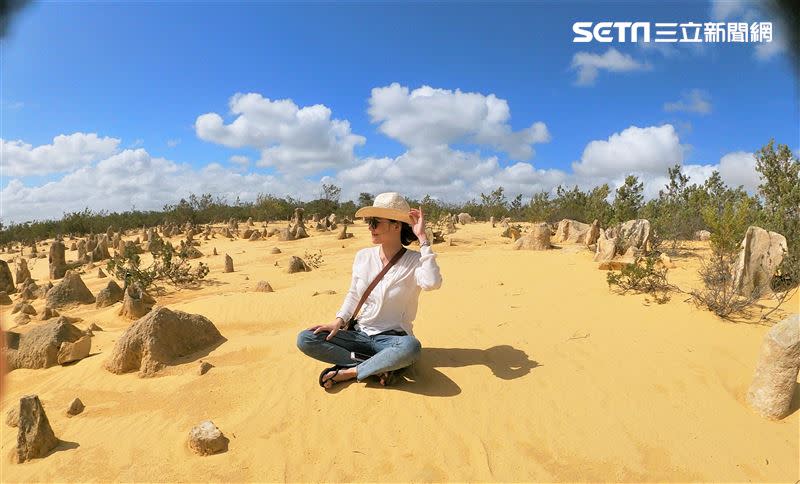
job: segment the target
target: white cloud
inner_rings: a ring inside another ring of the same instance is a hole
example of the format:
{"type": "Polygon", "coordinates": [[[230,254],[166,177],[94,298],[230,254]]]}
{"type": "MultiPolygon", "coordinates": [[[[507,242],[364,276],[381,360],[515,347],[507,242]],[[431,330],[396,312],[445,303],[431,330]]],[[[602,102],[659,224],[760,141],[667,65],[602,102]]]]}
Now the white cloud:
{"type": "Polygon", "coordinates": [[[212,163],[200,169],[161,158],[153,157],[143,149],[123,151],[90,166],[84,166],[58,180],[37,186],[27,186],[18,179],[12,179],[0,192],[3,221],[21,221],[37,219],[60,218],[63,213],[82,210],[86,207],[96,210],[122,211],[131,209],[134,205],[137,209],[160,209],[166,204],[176,203],[180,198],[192,194],[211,193],[215,196],[223,196],[231,203],[239,196],[243,201],[254,200],[259,193],[269,193],[281,196],[303,194],[315,194],[318,190],[317,183],[301,179],[257,174],[241,174],[212,163]]]}
{"type": "Polygon", "coordinates": [[[736,21],[750,23],[757,22],[772,22],[772,42],[751,42],[755,49],[755,58],[760,61],[766,61],[788,50],[788,39],[786,31],[793,26],[787,25],[786,18],[774,16],[772,12],[760,7],[768,5],[740,0],[712,0],[711,7],[711,18],[715,21],[736,21]]]}
{"type": "Polygon", "coordinates": [[[743,185],[746,190],[751,193],[756,193],[759,183],[759,176],[755,168],[756,164],[756,160],[753,153],[739,151],[726,154],[720,160],[718,167],[721,176],[724,182],[733,188],[743,185]]]}
{"type": "Polygon", "coordinates": [[[9,141],[0,139],[0,152],[5,176],[19,176],[40,175],[67,172],[108,156],[117,151],[120,139],[105,137],[100,139],[95,133],[87,134],[78,132],[70,135],[59,135],[54,138],[52,144],[42,145],[35,147],[20,140],[13,140],[9,141]]]}
{"type": "Polygon", "coordinates": [[[705,91],[698,89],[693,89],[690,91],[682,93],[682,96],[680,100],[675,102],[668,102],[664,104],[664,110],[668,112],[682,111],[685,112],[697,113],[703,115],[710,114],[712,110],[712,106],[709,99],[709,94],[705,91]]]}
{"type": "Polygon", "coordinates": [[[458,89],[454,91],[423,86],[412,91],[396,82],[389,86],[372,89],[369,112],[373,123],[378,123],[381,132],[412,149],[432,149],[438,146],[445,146],[460,142],[491,147],[496,150],[508,153],[511,158],[517,160],[528,160],[534,155],[533,145],[550,141],[550,135],[545,123],[537,122],[526,128],[515,132],[508,123],[511,117],[508,101],[498,98],[493,94],[485,95],[478,93],[463,92],[458,89]]]}
{"type": "Polygon", "coordinates": [[[740,0],[712,0],[711,5],[711,20],[720,22],[745,15],[751,15],[752,11],[750,7],[753,3],[740,0]]]}
{"type": "Polygon", "coordinates": [[[612,72],[628,72],[648,70],[652,67],[645,62],[638,62],[633,57],[628,54],[624,54],[612,47],[607,50],[604,54],[594,54],[587,52],[578,52],[573,57],[571,67],[578,71],[578,77],[575,83],[580,86],[588,86],[593,85],[598,75],[600,70],[606,70],[612,72]]]}
{"type": "Polygon", "coordinates": [[[591,141],[584,150],[580,160],[571,164],[575,175],[588,178],[605,177],[611,178],[631,173],[648,173],[653,174],[666,173],[667,168],[683,161],[686,148],[682,145],[674,127],[668,123],[662,126],[641,128],[632,126],[619,133],[614,133],[606,140],[591,141]]]}
{"type": "Polygon", "coordinates": [[[245,168],[249,165],[250,161],[250,158],[246,156],[240,155],[234,155],[229,158],[231,162],[241,167],[245,168]]]}
{"type": "Polygon", "coordinates": [[[235,148],[252,147],[262,150],[257,166],[273,166],[283,173],[296,172],[304,174],[311,174],[325,169],[346,167],[354,162],[354,147],[365,143],[365,137],[352,134],[349,122],[331,118],[331,110],[321,104],[300,108],[290,100],[270,100],[256,93],[243,94],[238,93],[230,99],[230,112],[238,117],[229,124],[225,125],[221,116],[215,113],[209,113],[198,116],[195,126],[197,136],[202,139],[235,148]]]}
{"type": "MultiPolygon", "coordinates": [[[[134,206],[138,209],[160,209],[192,194],[210,193],[233,200],[253,201],[260,192],[311,200],[319,196],[320,182],[334,183],[342,188],[342,200],[355,200],[361,192],[399,191],[410,198],[420,199],[427,193],[449,202],[464,202],[503,186],[509,199],[521,193],[526,203],[533,194],[542,191],[552,192],[557,185],[578,186],[585,190],[606,183],[614,190],[622,184],[626,175],[635,174],[644,182],[645,198],[655,197],[667,182],[667,168],[682,162],[686,149],[672,125],[630,127],[603,140],[589,141],[571,173],[556,169],[539,169],[526,161],[502,167],[497,157],[453,149],[445,145],[414,147],[397,157],[369,158],[358,160],[334,175],[320,180],[309,180],[296,173],[266,175],[246,172],[251,159],[243,155],[234,155],[229,158],[233,166],[224,166],[215,163],[199,168],[152,156],[145,149],[125,150],[93,163],[82,165],[57,180],[35,186],[28,186],[14,177],[0,193],[0,214],[4,222],[58,218],[65,212],[79,211],[86,207],[96,210],[124,211],[134,206]]],[[[716,165],[683,165],[683,171],[690,176],[690,183],[702,183],[716,168],[729,186],[743,185],[752,192],[757,182],[752,153],[734,152],[724,155],[716,165]]]]}
{"type": "Polygon", "coordinates": [[[175,139],[168,139],[166,143],[167,147],[171,148],[176,146],[181,143],[181,139],[179,138],[175,139]]]}

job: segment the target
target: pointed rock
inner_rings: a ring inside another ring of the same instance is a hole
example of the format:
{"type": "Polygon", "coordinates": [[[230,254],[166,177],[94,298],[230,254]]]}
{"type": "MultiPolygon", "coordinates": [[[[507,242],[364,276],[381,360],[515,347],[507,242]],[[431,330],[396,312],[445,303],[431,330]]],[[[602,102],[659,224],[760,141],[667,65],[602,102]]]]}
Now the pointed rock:
{"type": "Polygon", "coordinates": [[[13,279],[12,278],[12,274],[7,262],[1,259],[0,260],[0,291],[4,291],[8,294],[12,294],[16,292],[13,279]]]}
{"type": "Polygon", "coordinates": [[[71,417],[82,413],[85,408],[84,404],[79,398],[75,398],[68,409],[67,408],[66,415],[69,417],[71,417]]]}
{"type": "Polygon", "coordinates": [[[16,457],[16,462],[21,463],[32,459],[46,456],[59,442],[54,433],[39,399],[35,394],[21,397],[19,405],[19,427],[17,439],[16,457]]]}
{"type": "Polygon", "coordinates": [[[119,374],[139,370],[139,375],[143,377],[153,376],[167,365],[174,364],[178,358],[186,356],[224,341],[224,339],[212,322],[204,316],[171,310],[165,307],[156,307],[150,313],[131,324],[118,340],[110,358],[104,365],[107,370],[119,374]]]}
{"type": "Polygon", "coordinates": [[[289,273],[304,272],[308,272],[312,270],[304,260],[296,256],[292,256],[287,271],[289,273]]]}
{"type": "Polygon", "coordinates": [[[19,283],[20,281],[24,281],[28,279],[31,279],[31,275],[25,259],[20,259],[16,269],[15,280],[19,283]]]}
{"type": "Polygon", "coordinates": [[[123,303],[118,314],[129,319],[136,319],[140,318],[149,312],[152,306],[150,302],[152,298],[144,292],[138,284],[133,284],[124,292],[123,303]]]}
{"type": "Polygon", "coordinates": [[[95,298],[82,280],[79,274],[73,271],[67,271],[62,280],[50,290],[47,293],[47,301],[46,305],[54,308],[58,308],[73,304],[90,304],[95,303],[95,298]]]}
{"type": "Polygon", "coordinates": [[[274,292],[273,289],[270,284],[266,281],[263,281],[263,280],[258,282],[255,291],[258,292],[274,292]]]}
{"type": "Polygon", "coordinates": [[[41,319],[45,321],[59,316],[59,313],[54,309],[48,306],[46,306],[42,314],[41,319]]]}
{"type": "Polygon", "coordinates": [[[110,280],[105,288],[100,291],[96,298],[96,307],[101,308],[110,306],[122,300],[124,295],[123,290],[114,280],[110,280]]]}

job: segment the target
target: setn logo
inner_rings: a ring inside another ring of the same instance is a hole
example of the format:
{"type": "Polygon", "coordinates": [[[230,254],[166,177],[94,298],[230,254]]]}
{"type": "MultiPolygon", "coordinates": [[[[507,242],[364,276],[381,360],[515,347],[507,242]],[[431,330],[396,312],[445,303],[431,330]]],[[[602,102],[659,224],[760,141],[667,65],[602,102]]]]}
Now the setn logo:
{"type": "Polygon", "coordinates": [[[598,22],[592,29],[593,22],[575,22],[573,25],[573,32],[577,35],[573,40],[574,43],[586,43],[595,40],[598,42],[609,43],[615,40],[619,42],[638,42],[640,34],[644,37],[641,39],[645,42],[650,42],[650,22],[598,22]],[[616,30],[616,39],[612,32],[616,30]]]}

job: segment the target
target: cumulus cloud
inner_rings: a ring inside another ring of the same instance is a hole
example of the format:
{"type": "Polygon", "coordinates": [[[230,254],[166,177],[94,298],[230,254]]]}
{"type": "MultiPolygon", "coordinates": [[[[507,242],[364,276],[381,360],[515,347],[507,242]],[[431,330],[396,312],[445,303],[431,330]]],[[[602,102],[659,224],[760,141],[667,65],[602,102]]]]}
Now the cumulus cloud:
{"type": "Polygon", "coordinates": [[[242,94],[238,93],[229,100],[230,111],[237,117],[228,125],[219,114],[209,113],[198,116],[195,123],[196,135],[202,139],[234,148],[251,147],[261,149],[261,159],[257,162],[257,166],[272,166],[285,173],[292,172],[311,174],[322,170],[348,166],[354,162],[354,147],[365,144],[365,137],[352,134],[349,122],[331,118],[331,110],[322,104],[300,108],[290,100],[271,100],[256,93],[242,94]]]}
{"type": "Polygon", "coordinates": [[[703,115],[710,114],[712,110],[712,106],[707,92],[699,89],[693,89],[690,91],[684,92],[680,100],[675,102],[668,102],[664,104],[664,110],[668,112],[673,112],[680,111],[700,114],[703,115]]]}
{"type": "Polygon", "coordinates": [[[593,85],[601,70],[605,70],[611,72],[628,72],[648,70],[652,67],[645,62],[638,62],[633,57],[628,54],[624,54],[612,47],[607,50],[604,54],[595,54],[587,52],[578,52],[573,57],[571,67],[578,71],[578,77],[576,81],[576,85],[583,86],[589,86],[593,85]]]}
{"type": "MultiPolygon", "coordinates": [[[[318,197],[321,183],[334,183],[342,188],[342,200],[355,200],[361,192],[399,191],[411,198],[420,199],[428,193],[444,201],[459,202],[476,199],[502,185],[509,199],[521,193],[525,202],[538,191],[553,192],[557,185],[578,186],[585,190],[606,183],[614,190],[622,184],[626,175],[635,174],[644,182],[645,198],[654,198],[667,182],[667,168],[683,162],[685,149],[672,125],[641,127],[632,126],[605,139],[588,142],[580,159],[574,162],[572,173],[557,169],[540,169],[527,162],[518,162],[504,167],[495,156],[483,156],[479,151],[469,152],[442,145],[414,147],[396,157],[375,157],[360,159],[331,176],[315,181],[293,173],[268,175],[245,172],[251,160],[245,155],[232,155],[229,160],[234,166],[225,166],[215,163],[199,168],[152,156],[145,149],[128,149],[87,165],[83,165],[57,180],[30,187],[15,177],[0,192],[0,214],[4,222],[59,218],[64,212],[79,211],[86,207],[99,210],[159,209],[191,194],[210,193],[233,200],[253,201],[260,192],[311,200],[318,197]]],[[[724,181],[731,186],[743,185],[753,193],[757,184],[753,153],[733,152],[722,157],[717,164],[684,164],[683,171],[690,176],[690,183],[702,183],[715,170],[719,170],[724,181]]]]}
{"type": "Polygon", "coordinates": [[[602,177],[612,177],[632,173],[647,173],[651,174],[666,173],[667,168],[683,161],[685,148],[681,143],[677,133],[672,125],[666,124],[661,126],[641,128],[632,126],[619,133],[614,133],[606,140],[591,141],[584,150],[580,160],[572,164],[573,171],[577,175],[589,178],[602,177]]]}
{"type": "Polygon", "coordinates": [[[435,147],[461,143],[489,146],[498,151],[506,152],[513,160],[528,160],[534,155],[533,145],[550,141],[550,135],[546,125],[541,121],[519,131],[513,131],[509,123],[511,116],[508,102],[491,94],[487,95],[462,91],[458,89],[454,91],[423,86],[412,91],[396,82],[389,86],[372,89],[368,111],[373,123],[379,123],[379,128],[382,133],[402,143],[412,150],[419,149],[429,150],[435,147]]]}
{"type": "Polygon", "coordinates": [[[787,32],[791,27],[787,23],[785,18],[777,17],[764,9],[760,8],[758,3],[748,2],[741,0],[712,0],[711,5],[711,19],[718,22],[729,21],[736,21],[750,23],[757,22],[772,22],[772,42],[760,42],[752,43],[755,49],[755,56],[757,60],[766,61],[787,51],[789,43],[787,32]]]}
{"type": "Polygon", "coordinates": [[[250,173],[244,174],[227,169],[218,164],[211,164],[199,169],[162,158],[153,157],[144,149],[123,151],[90,166],[81,167],[57,180],[37,186],[28,186],[18,179],[12,179],[0,192],[2,203],[2,216],[4,221],[21,221],[37,219],[60,218],[64,212],[78,211],[88,207],[95,210],[124,211],[135,207],[139,209],[159,209],[191,194],[210,193],[234,201],[238,196],[243,200],[254,200],[259,193],[270,193],[280,196],[314,193],[318,191],[317,183],[308,180],[250,173]]]}
{"type": "Polygon", "coordinates": [[[759,176],[756,170],[756,159],[753,153],[738,151],[726,154],[719,161],[718,169],[723,180],[727,184],[732,187],[743,186],[749,193],[756,193],[759,183],[759,176]]]}
{"type": "Polygon", "coordinates": [[[249,165],[250,161],[249,157],[241,155],[234,155],[229,158],[231,162],[243,168],[245,168],[249,165]]]}
{"type": "Polygon", "coordinates": [[[6,140],[0,139],[0,151],[3,157],[2,163],[5,176],[45,175],[70,171],[108,156],[117,151],[120,139],[106,137],[102,138],[93,133],[87,134],[78,132],[70,135],[60,135],[55,137],[52,143],[35,147],[20,140],[6,140]]]}

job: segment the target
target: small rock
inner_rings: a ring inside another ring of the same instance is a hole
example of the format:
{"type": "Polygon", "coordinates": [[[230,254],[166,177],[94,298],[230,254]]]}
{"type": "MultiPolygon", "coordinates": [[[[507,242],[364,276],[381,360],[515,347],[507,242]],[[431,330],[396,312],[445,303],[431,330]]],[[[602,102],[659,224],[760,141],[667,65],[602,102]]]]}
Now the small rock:
{"type": "Polygon", "coordinates": [[[30,303],[23,301],[16,303],[12,309],[11,314],[16,314],[14,313],[20,312],[23,314],[32,315],[36,315],[37,313],[30,303]]]}
{"type": "Polygon", "coordinates": [[[270,284],[266,281],[261,280],[263,281],[259,281],[256,287],[255,291],[260,292],[274,292],[273,289],[270,284]]]}
{"type": "Polygon", "coordinates": [[[79,398],[75,398],[66,412],[67,416],[71,417],[82,413],[85,408],[84,404],[79,398]]]}
{"type": "Polygon", "coordinates": [[[91,336],[86,335],[74,342],[62,342],[59,349],[57,360],[58,364],[63,364],[82,359],[89,355],[91,348],[91,336]]]}
{"type": "Polygon", "coordinates": [[[271,254],[279,254],[283,252],[277,247],[273,247],[270,251],[271,254]]]}
{"type": "Polygon", "coordinates": [[[202,422],[192,429],[189,434],[188,445],[196,454],[204,456],[213,454],[227,450],[229,440],[223,435],[219,428],[216,427],[212,421],[208,420],[202,422]]]}
{"type": "Polygon", "coordinates": [[[103,330],[100,326],[95,323],[93,323],[89,326],[89,330],[96,331],[103,331],[103,330]]]}
{"type": "Polygon", "coordinates": [[[46,320],[60,316],[59,315],[59,313],[54,309],[48,306],[46,306],[42,314],[41,318],[42,320],[46,320]]]}
{"type": "Polygon", "coordinates": [[[332,290],[323,290],[325,291],[315,292],[312,295],[312,297],[319,295],[333,295],[337,294],[336,291],[332,290]]]}
{"type": "Polygon", "coordinates": [[[107,277],[107,276],[102,269],[103,268],[98,268],[97,277],[99,278],[103,278],[107,277]]]}
{"type": "Polygon", "coordinates": [[[14,405],[7,413],[5,422],[7,426],[14,427],[19,427],[19,405],[14,405]]]}
{"type": "Polygon", "coordinates": [[[312,270],[310,266],[302,259],[296,256],[292,256],[289,265],[287,272],[291,274],[291,273],[304,272],[308,272],[312,270]]]}
{"type": "Polygon", "coordinates": [[[13,321],[15,325],[20,326],[28,324],[31,320],[30,316],[27,314],[21,313],[15,317],[13,321]]]}
{"type": "Polygon", "coordinates": [[[213,366],[212,364],[206,361],[201,361],[200,364],[199,371],[199,375],[203,375],[209,371],[213,366]]]}
{"type": "Polygon", "coordinates": [[[224,272],[228,273],[234,271],[233,260],[227,253],[225,256],[225,267],[224,272]]]}

